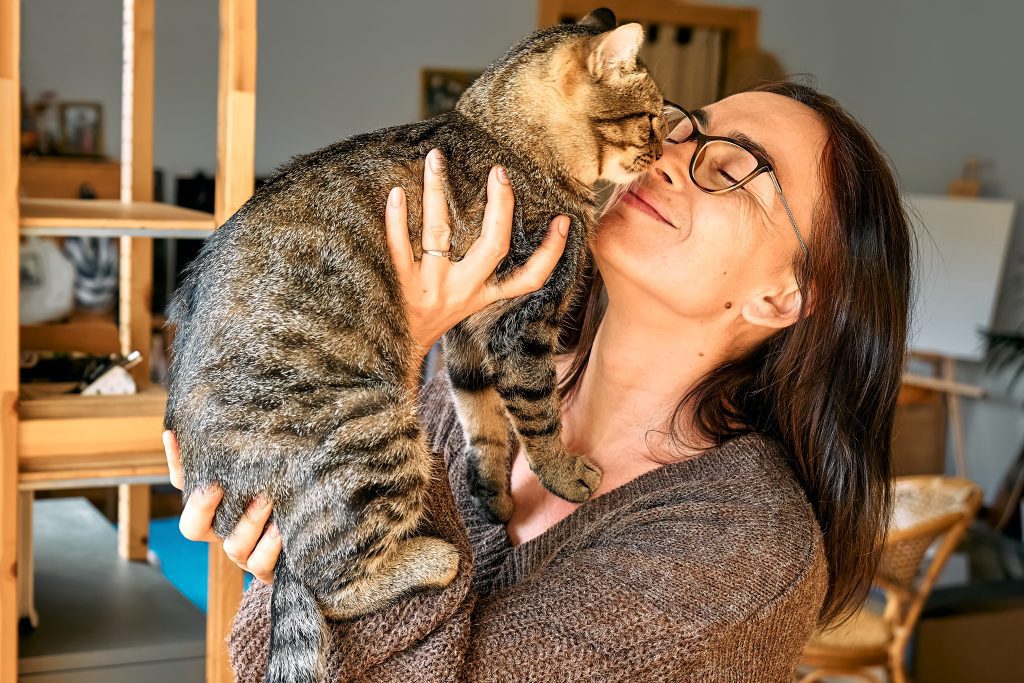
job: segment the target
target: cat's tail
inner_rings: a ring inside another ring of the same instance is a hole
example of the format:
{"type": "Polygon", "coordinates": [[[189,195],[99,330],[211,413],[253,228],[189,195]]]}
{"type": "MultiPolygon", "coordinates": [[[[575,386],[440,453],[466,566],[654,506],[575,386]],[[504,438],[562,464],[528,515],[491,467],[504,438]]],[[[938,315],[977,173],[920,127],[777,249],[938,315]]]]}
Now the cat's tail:
{"type": "Polygon", "coordinates": [[[276,568],[271,605],[271,630],[269,660],[264,683],[320,683],[325,678],[324,643],[327,627],[324,616],[312,592],[297,576],[288,569],[285,554],[281,554],[276,568]]]}

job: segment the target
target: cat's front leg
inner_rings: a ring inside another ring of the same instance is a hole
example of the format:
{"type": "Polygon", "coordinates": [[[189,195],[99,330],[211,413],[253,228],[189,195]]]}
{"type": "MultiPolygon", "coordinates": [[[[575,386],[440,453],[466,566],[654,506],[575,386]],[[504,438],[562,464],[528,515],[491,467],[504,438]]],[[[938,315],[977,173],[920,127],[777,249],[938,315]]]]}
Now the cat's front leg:
{"type": "Polygon", "coordinates": [[[522,444],[530,466],[547,489],[565,500],[578,503],[588,500],[598,488],[602,477],[601,471],[588,457],[568,452],[562,442],[562,429],[555,360],[559,327],[558,307],[553,292],[542,290],[529,298],[522,307],[508,312],[498,322],[491,343],[491,353],[495,371],[497,388],[522,444]]]}
{"type": "Polygon", "coordinates": [[[470,324],[467,320],[451,330],[444,337],[445,362],[452,390],[456,411],[465,436],[466,445],[463,454],[466,463],[469,492],[485,515],[493,522],[506,522],[511,518],[513,507],[508,480],[509,458],[509,435],[504,403],[497,392],[494,374],[490,368],[484,351],[473,337],[470,324]]]}

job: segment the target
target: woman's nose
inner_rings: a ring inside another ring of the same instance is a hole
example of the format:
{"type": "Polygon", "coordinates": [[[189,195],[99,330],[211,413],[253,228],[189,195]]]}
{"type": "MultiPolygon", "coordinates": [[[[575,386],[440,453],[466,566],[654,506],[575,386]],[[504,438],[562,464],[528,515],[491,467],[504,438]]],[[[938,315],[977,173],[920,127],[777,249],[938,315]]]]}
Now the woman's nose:
{"type": "Polygon", "coordinates": [[[663,155],[651,165],[657,176],[669,184],[681,189],[684,185],[689,184],[689,165],[692,158],[696,141],[674,142],[669,140],[665,142],[663,155]]]}
{"type": "Polygon", "coordinates": [[[677,149],[683,145],[669,144],[664,147],[663,152],[653,164],[653,169],[657,176],[666,182],[670,185],[677,185],[681,183],[686,172],[685,165],[682,161],[682,156],[677,149]]]}

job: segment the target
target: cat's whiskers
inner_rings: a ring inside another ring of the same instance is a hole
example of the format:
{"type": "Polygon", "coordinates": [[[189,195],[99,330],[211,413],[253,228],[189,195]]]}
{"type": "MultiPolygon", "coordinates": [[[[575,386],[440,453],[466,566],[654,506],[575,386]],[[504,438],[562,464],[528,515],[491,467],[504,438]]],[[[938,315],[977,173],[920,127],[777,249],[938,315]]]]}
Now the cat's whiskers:
{"type": "Polygon", "coordinates": [[[628,183],[613,186],[612,191],[607,201],[598,216],[599,220],[615,208],[621,200],[623,196],[640,186],[650,171],[638,176],[628,183]]]}

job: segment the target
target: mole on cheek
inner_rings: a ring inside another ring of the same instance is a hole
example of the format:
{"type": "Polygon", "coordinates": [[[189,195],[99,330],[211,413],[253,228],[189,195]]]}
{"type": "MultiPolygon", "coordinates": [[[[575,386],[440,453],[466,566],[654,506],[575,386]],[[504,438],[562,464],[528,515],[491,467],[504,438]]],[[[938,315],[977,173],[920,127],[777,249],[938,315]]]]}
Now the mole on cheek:
{"type": "Polygon", "coordinates": [[[726,302],[724,306],[725,309],[731,309],[732,305],[732,302],[726,302]]]}

